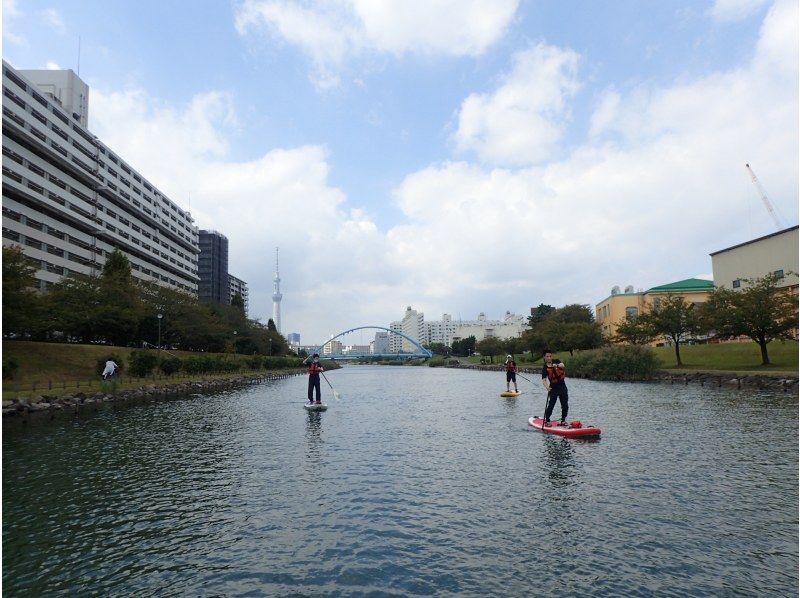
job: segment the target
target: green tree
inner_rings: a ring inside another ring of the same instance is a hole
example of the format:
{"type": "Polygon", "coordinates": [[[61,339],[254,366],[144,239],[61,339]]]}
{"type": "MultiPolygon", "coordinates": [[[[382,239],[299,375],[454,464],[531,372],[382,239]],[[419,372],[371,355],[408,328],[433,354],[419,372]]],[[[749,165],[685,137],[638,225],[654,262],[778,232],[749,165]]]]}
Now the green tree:
{"type": "Polygon", "coordinates": [[[442,355],[446,356],[450,355],[451,349],[446,345],[442,343],[432,343],[426,347],[436,355],[442,355]]]}
{"type": "Polygon", "coordinates": [[[99,277],[90,275],[74,274],[65,277],[53,286],[50,291],[45,297],[45,324],[49,329],[63,333],[68,340],[76,340],[87,343],[97,340],[100,330],[97,317],[101,304],[100,282],[99,277]]]}
{"type": "Polygon", "coordinates": [[[244,314],[245,310],[244,300],[240,293],[236,292],[231,299],[230,305],[235,308],[243,314],[244,314]]]}
{"type": "Polygon", "coordinates": [[[792,338],[792,332],[798,327],[798,298],[789,291],[776,287],[781,278],[773,274],[762,277],[743,280],[745,287],[738,291],[721,288],[715,289],[710,299],[703,307],[703,317],[718,338],[734,338],[746,335],[760,346],[762,365],[770,365],[767,344],[773,340],[792,338]]]}
{"type": "Polygon", "coordinates": [[[638,317],[642,324],[649,327],[656,336],[660,336],[667,340],[671,341],[675,349],[676,361],[678,366],[683,366],[680,355],[680,344],[686,340],[698,334],[702,328],[699,310],[695,310],[694,305],[678,295],[669,294],[652,305],[651,309],[638,317]]]}
{"type": "Polygon", "coordinates": [[[98,333],[107,341],[115,345],[126,345],[134,342],[142,313],[140,308],[139,291],[133,279],[129,259],[116,248],[107,258],[99,280],[99,303],[95,314],[98,333]]]}
{"type": "Polygon", "coordinates": [[[468,356],[475,352],[476,340],[475,336],[470,336],[463,339],[457,340],[452,343],[452,351],[453,355],[462,356],[468,356]]]}
{"type": "Polygon", "coordinates": [[[269,318],[267,325],[267,328],[271,331],[277,332],[277,328],[273,319],[269,318]]]}
{"type": "Polygon", "coordinates": [[[535,328],[537,325],[545,320],[549,314],[556,309],[552,306],[541,303],[538,307],[532,309],[531,316],[528,317],[528,323],[531,328],[535,328]]]}
{"type": "Polygon", "coordinates": [[[502,341],[494,337],[487,337],[476,344],[476,350],[482,355],[490,356],[490,363],[493,363],[493,356],[500,354],[503,350],[502,341]]]}
{"type": "Polygon", "coordinates": [[[614,335],[611,339],[613,343],[637,345],[645,345],[653,341],[658,336],[647,323],[646,320],[640,320],[638,316],[629,316],[617,323],[614,335]]]}
{"type": "Polygon", "coordinates": [[[35,269],[30,264],[19,247],[2,247],[2,309],[3,331],[4,335],[12,334],[18,336],[28,335],[32,333],[41,314],[41,299],[35,291],[35,269]]]}

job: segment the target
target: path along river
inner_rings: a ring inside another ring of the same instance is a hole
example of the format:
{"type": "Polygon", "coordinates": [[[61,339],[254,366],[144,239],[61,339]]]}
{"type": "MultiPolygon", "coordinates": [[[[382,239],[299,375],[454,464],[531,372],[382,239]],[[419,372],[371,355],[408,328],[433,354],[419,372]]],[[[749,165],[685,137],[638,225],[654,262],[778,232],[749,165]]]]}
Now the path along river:
{"type": "Polygon", "coordinates": [[[603,428],[601,441],[558,440],[527,428],[527,417],[543,412],[542,387],[522,381],[523,395],[513,400],[498,397],[505,386],[503,374],[422,367],[351,366],[327,375],[343,399],[337,403],[323,383],[331,409],[319,415],[303,411],[306,379],[298,377],[222,393],[163,402],[5,432],[3,439],[3,595],[259,596],[264,595],[586,595],[605,596],[798,595],[798,396],[675,385],[570,381],[571,418],[603,428]]]}

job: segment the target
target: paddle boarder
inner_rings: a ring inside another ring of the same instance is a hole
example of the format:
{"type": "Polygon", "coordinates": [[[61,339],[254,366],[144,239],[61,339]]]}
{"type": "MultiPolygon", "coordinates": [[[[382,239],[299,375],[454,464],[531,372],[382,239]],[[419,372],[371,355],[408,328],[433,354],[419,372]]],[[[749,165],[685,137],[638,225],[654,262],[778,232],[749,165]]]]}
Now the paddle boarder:
{"type": "Polygon", "coordinates": [[[556,399],[559,398],[561,409],[561,425],[566,425],[566,419],[568,412],[568,391],[565,382],[565,368],[563,362],[557,359],[553,359],[552,351],[548,349],[543,350],[544,363],[541,376],[543,385],[548,392],[548,400],[546,410],[544,416],[544,426],[550,426],[550,416],[551,416],[555,406],[556,399]]]}
{"type": "Polygon", "coordinates": [[[320,363],[319,354],[315,352],[311,357],[307,357],[303,362],[304,365],[308,365],[308,371],[309,375],[308,384],[308,404],[314,404],[313,393],[315,390],[316,396],[316,403],[317,405],[321,404],[320,372],[323,372],[323,368],[320,363]]]}
{"type": "Polygon", "coordinates": [[[507,392],[511,391],[510,390],[510,383],[513,382],[515,387],[514,391],[519,393],[516,380],[517,364],[513,359],[511,355],[507,355],[505,363],[506,376],[507,384],[507,392]]]}

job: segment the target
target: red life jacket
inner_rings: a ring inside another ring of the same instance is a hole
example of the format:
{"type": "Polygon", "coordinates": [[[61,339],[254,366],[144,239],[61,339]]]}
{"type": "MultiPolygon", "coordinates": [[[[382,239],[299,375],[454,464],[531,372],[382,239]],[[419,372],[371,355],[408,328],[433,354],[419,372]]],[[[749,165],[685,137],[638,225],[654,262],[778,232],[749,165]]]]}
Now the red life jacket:
{"type": "Polygon", "coordinates": [[[506,361],[505,366],[506,370],[511,371],[516,371],[517,365],[514,360],[507,362],[506,361]]]}
{"type": "Polygon", "coordinates": [[[564,369],[560,368],[554,363],[552,366],[547,366],[546,370],[549,382],[550,382],[551,386],[558,383],[563,382],[566,376],[564,369]]]}
{"type": "Polygon", "coordinates": [[[319,363],[311,362],[310,363],[308,367],[308,373],[311,374],[318,374],[323,371],[323,369],[319,363]]]}

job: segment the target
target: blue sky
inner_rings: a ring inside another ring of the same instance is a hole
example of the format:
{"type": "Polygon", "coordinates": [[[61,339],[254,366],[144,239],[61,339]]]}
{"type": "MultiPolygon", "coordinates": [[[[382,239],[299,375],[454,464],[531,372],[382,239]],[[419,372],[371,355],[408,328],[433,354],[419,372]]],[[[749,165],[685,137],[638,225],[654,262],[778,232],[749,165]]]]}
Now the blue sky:
{"type": "Polygon", "coordinates": [[[433,320],[445,312],[473,318],[480,310],[496,318],[509,309],[520,313],[539,303],[597,303],[614,283],[645,287],[712,272],[708,252],[775,230],[742,166],[749,160],[789,225],[797,223],[797,7],[789,1],[721,0],[714,2],[557,2],[466,0],[407,2],[249,0],[241,2],[16,2],[4,1],[3,57],[19,68],[77,68],[78,35],[81,39],[80,75],[91,86],[89,127],[181,205],[190,205],[198,225],[220,228],[231,240],[231,272],[251,283],[251,314],[270,315],[271,248],[282,246],[284,332],[299,331],[305,341],[317,341],[349,326],[389,323],[410,303],[433,320]]]}

